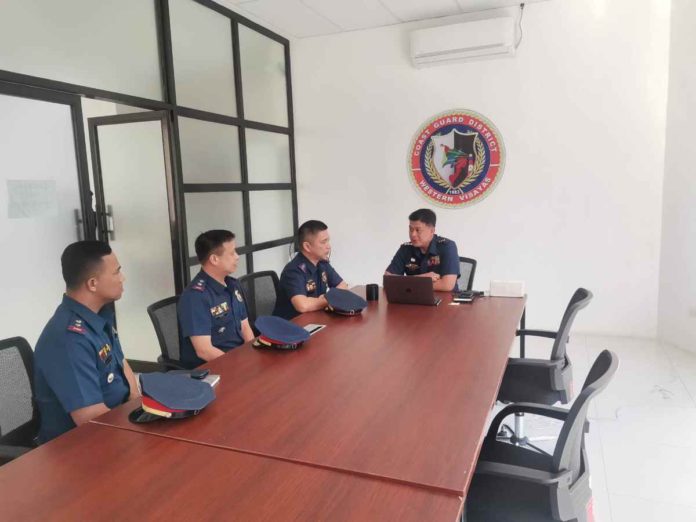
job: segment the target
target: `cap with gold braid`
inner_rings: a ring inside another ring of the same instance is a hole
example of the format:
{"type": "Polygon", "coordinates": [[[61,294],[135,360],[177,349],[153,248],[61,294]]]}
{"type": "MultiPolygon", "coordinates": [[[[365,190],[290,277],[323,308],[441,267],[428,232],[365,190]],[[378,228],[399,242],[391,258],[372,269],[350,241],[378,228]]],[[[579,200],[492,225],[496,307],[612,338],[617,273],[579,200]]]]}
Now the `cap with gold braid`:
{"type": "Polygon", "coordinates": [[[261,334],[253,342],[254,347],[262,349],[293,350],[299,348],[309,337],[309,333],[301,327],[291,322],[276,316],[260,316],[256,318],[255,326],[261,334]]]}
{"type": "Polygon", "coordinates": [[[211,385],[207,382],[192,378],[187,374],[156,373],[140,374],[140,380],[142,392],[142,405],[130,414],[129,419],[136,423],[144,423],[165,418],[170,419],[184,418],[196,415],[215,399],[215,394],[211,385]]]}

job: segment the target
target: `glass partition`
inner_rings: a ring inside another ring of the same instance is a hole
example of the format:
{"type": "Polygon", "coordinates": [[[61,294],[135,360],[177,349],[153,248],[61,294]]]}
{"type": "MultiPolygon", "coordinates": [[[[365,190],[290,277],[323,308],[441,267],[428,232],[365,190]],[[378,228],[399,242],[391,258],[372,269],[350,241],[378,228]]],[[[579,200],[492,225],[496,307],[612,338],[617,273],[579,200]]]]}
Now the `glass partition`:
{"type": "Polygon", "coordinates": [[[230,19],[192,0],[169,0],[172,48],[177,104],[183,106],[231,116],[237,116],[231,24],[230,19]]]}
{"type": "Polygon", "coordinates": [[[257,251],[253,253],[254,270],[257,272],[268,270],[274,270],[279,277],[284,267],[289,262],[289,250],[288,245],[282,245],[280,246],[257,251]]]}
{"type": "Polygon", "coordinates": [[[184,183],[241,183],[241,167],[240,162],[238,128],[234,126],[183,117],[179,117],[179,126],[183,177],[184,183]]]}
{"type": "Polygon", "coordinates": [[[213,229],[226,229],[235,233],[237,248],[245,245],[243,209],[241,192],[207,192],[203,193],[186,193],[185,198],[189,257],[195,256],[195,239],[203,232],[213,229]]]}
{"type": "Polygon", "coordinates": [[[263,35],[252,29],[240,25],[239,34],[242,81],[244,97],[244,114],[246,119],[286,127],[288,123],[287,92],[285,57],[285,48],[282,44],[263,35]]]}
{"type": "Polygon", "coordinates": [[[292,194],[290,190],[268,190],[266,191],[253,191],[249,193],[250,205],[250,215],[253,243],[261,243],[294,235],[292,200],[292,194]]]}
{"type": "Polygon", "coordinates": [[[247,163],[249,183],[291,183],[289,136],[283,134],[263,131],[247,128],[246,135],[247,163]]]}
{"type": "Polygon", "coordinates": [[[49,1],[43,0],[1,0],[0,8],[0,69],[18,73],[156,100],[163,99],[155,4],[154,0],[120,0],[116,1],[72,0],[49,1]]]}

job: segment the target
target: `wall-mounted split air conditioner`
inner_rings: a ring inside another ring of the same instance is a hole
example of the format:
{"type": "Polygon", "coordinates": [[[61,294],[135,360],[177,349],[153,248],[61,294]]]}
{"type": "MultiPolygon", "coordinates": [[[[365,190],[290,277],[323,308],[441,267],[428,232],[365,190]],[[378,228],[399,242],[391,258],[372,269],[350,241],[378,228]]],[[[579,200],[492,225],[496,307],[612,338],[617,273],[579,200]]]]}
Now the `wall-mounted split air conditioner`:
{"type": "Polygon", "coordinates": [[[454,62],[478,60],[499,57],[513,56],[515,52],[515,21],[513,17],[502,17],[416,30],[411,33],[411,57],[415,67],[422,67],[454,62]]]}

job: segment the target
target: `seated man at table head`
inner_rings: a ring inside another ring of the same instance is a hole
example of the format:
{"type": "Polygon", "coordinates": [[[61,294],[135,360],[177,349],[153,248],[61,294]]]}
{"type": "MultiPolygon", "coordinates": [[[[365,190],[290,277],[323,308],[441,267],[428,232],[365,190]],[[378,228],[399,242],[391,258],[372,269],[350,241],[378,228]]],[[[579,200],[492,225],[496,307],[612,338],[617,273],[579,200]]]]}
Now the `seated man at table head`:
{"type": "Polygon", "coordinates": [[[60,304],[42,332],[36,345],[34,363],[35,395],[40,415],[39,441],[43,443],[114,408],[129,399],[139,397],[139,392],[135,377],[123,353],[114,323],[114,308],[110,305],[122,296],[124,279],[118,259],[108,244],[100,241],[81,241],[68,245],[61,257],[62,272],[66,285],[66,291],[60,304]]]}
{"type": "Polygon", "coordinates": [[[310,220],[300,226],[297,233],[298,254],[286,265],[281,274],[280,281],[280,290],[273,314],[287,319],[291,319],[301,313],[320,310],[326,307],[328,303],[323,295],[332,287],[347,289],[347,285],[329,262],[331,251],[330,238],[327,225],[320,221],[310,220]]]}
{"type": "Polygon", "coordinates": [[[409,214],[409,235],[410,241],[401,245],[386,270],[385,275],[410,275],[422,277],[430,277],[433,281],[434,291],[451,291],[457,289],[457,280],[459,276],[459,258],[456,244],[449,239],[439,236],[435,233],[436,215],[431,209],[419,209],[409,214]]]}
{"type": "Polygon", "coordinates": [[[180,339],[180,360],[183,365],[193,368],[212,360],[254,338],[249,322],[241,289],[236,279],[230,276],[237,268],[239,256],[236,251],[235,234],[226,230],[210,230],[199,235],[195,242],[195,249],[202,268],[182,293],[179,299],[177,309],[180,339]]]}

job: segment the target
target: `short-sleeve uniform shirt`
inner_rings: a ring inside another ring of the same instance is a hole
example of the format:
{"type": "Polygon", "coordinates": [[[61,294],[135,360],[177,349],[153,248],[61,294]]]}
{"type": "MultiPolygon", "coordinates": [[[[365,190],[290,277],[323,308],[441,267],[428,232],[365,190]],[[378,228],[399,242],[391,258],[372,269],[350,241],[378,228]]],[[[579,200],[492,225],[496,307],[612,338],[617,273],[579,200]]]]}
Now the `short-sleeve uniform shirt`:
{"type": "Polygon", "coordinates": [[[69,297],[65,296],[44,329],[37,343],[34,358],[35,393],[41,421],[39,436],[40,443],[46,442],[73,428],[75,424],[70,415],[73,411],[103,402],[108,408],[113,408],[128,400],[130,389],[123,369],[124,357],[114,322],[112,307],[104,307],[98,314],[69,297]]]}
{"type": "Polygon", "coordinates": [[[185,366],[193,368],[206,362],[197,356],[190,339],[191,336],[211,336],[211,344],[224,352],[226,352],[244,343],[241,327],[241,322],[248,318],[242,292],[236,279],[229,276],[225,278],[225,286],[201,270],[181,294],[177,308],[180,339],[180,360],[185,366]]]}
{"type": "Polygon", "coordinates": [[[293,296],[300,295],[311,297],[319,297],[325,294],[329,288],[337,287],[343,280],[328,261],[319,261],[316,266],[306,258],[302,253],[298,253],[283,269],[280,279],[280,288],[273,314],[286,319],[291,319],[299,314],[292,305],[291,300],[293,296]]]}
{"type": "Polygon", "coordinates": [[[458,253],[456,243],[447,238],[434,235],[428,248],[424,254],[419,248],[413,246],[410,242],[402,244],[397,251],[387,269],[389,273],[396,275],[417,275],[432,272],[442,275],[460,275],[458,253]]]}

